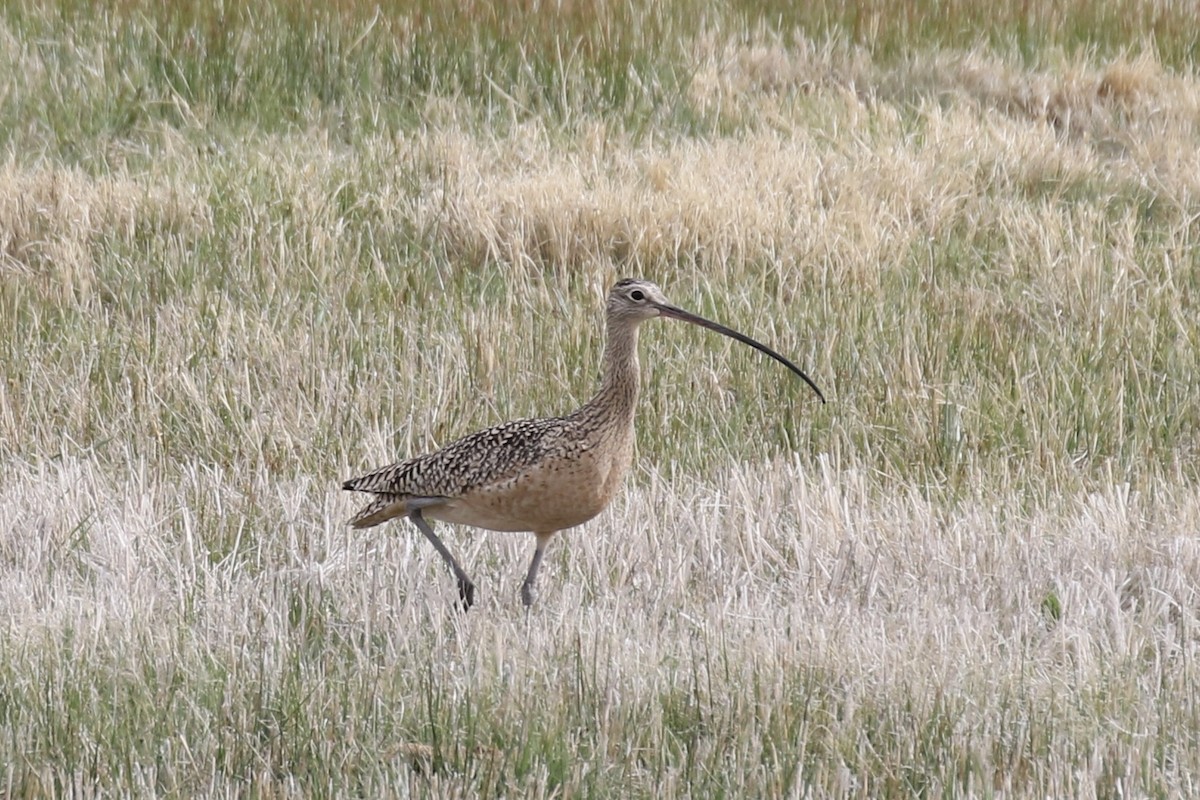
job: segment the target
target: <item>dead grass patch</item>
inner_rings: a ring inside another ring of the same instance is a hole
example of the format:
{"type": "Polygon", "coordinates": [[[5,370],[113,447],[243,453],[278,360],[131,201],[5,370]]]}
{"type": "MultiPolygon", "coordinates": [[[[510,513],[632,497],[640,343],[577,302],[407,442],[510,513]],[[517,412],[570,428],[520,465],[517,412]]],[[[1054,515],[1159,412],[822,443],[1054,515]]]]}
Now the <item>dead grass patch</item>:
{"type": "Polygon", "coordinates": [[[10,158],[0,171],[0,268],[20,279],[29,279],[45,298],[87,300],[97,288],[97,263],[95,249],[113,241],[132,243],[141,237],[199,236],[212,225],[206,201],[187,188],[156,181],[153,175],[138,179],[130,176],[92,177],[79,170],[62,167],[25,167],[10,158]]]}

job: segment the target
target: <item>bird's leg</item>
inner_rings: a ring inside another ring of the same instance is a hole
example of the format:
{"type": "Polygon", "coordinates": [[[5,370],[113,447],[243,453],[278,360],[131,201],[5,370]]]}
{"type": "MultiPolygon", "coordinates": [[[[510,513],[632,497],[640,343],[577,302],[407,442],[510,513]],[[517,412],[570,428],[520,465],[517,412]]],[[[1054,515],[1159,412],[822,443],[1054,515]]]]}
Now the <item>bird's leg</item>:
{"type": "Polygon", "coordinates": [[[457,580],[460,597],[464,610],[469,609],[474,603],[475,586],[462,568],[424,518],[420,508],[411,511],[408,516],[424,534],[451,569],[457,580]]]}
{"type": "Polygon", "coordinates": [[[523,603],[526,608],[530,607],[534,600],[534,593],[533,589],[537,574],[548,542],[553,535],[552,533],[539,533],[535,534],[537,538],[536,548],[525,579],[521,588],[521,595],[523,603]]]}

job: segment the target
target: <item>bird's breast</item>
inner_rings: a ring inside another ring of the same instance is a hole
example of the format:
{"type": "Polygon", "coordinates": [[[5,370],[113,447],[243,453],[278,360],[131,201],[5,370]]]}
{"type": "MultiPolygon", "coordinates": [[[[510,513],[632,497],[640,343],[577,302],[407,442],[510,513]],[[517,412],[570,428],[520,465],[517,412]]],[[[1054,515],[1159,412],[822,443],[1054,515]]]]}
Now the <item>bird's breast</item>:
{"type": "Polygon", "coordinates": [[[567,445],[511,475],[476,488],[435,509],[428,509],[426,515],[443,521],[501,531],[523,531],[546,532],[562,530],[582,524],[600,513],[616,493],[631,462],[633,449],[633,431],[630,425],[628,430],[610,430],[567,445]]]}

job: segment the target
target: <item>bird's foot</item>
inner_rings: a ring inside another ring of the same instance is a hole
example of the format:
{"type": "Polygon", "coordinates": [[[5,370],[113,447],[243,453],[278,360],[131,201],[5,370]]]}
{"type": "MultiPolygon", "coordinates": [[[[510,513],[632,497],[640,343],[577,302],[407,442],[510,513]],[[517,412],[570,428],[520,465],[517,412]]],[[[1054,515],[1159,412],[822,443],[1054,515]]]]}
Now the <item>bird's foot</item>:
{"type": "Polygon", "coordinates": [[[463,611],[467,611],[474,605],[475,599],[475,586],[469,579],[459,579],[458,584],[461,605],[463,611]]]}

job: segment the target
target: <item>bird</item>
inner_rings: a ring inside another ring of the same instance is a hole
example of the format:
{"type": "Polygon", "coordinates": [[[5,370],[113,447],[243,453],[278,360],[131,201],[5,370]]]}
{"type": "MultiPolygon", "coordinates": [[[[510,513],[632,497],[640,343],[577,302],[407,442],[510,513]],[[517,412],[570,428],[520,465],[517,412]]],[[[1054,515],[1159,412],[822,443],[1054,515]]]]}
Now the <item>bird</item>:
{"type": "Polygon", "coordinates": [[[737,331],[671,304],[657,284],[627,277],[614,283],[606,300],[606,335],[599,388],[588,402],[565,416],[523,419],[499,424],[457,439],[438,450],[404,460],[345,481],[341,488],[374,496],[349,522],[356,529],[373,527],[398,517],[407,517],[431,543],[454,575],[464,611],[475,603],[475,585],[429,524],[430,520],[497,531],[532,533],[537,541],[520,593],[527,611],[535,599],[535,583],[548,544],[556,533],[584,524],[602,511],[617,492],[633,457],[635,408],[640,385],[637,349],[639,326],[656,316],[694,324],[740,341],[780,362],[808,384],[823,404],[826,400],[820,389],[799,367],[769,347],[737,331]]]}

